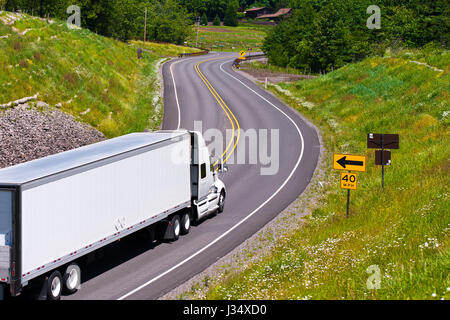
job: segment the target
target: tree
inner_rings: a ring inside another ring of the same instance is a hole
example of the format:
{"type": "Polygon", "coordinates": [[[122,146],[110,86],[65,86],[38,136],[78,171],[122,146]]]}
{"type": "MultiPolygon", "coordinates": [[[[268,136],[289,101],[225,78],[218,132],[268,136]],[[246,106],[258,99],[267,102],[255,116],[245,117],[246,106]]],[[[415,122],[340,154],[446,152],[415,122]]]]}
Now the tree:
{"type": "MultiPolygon", "coordinates": [[[[190,32],[192,23],[191,16],[187,11],[185,7],[181,6],[178,1],[174,0],[6,0],[6,9],[10,11],[15,11],[20,9],[29,13],[33,12],[43,17],[48,15],[51,17],[66,21],[69,16],[66,11],[71,4],[79,6],[81,10],[81,26],[104,36],[111,37],[125,41],[132,39],[143,39],[144,17],[145,8],[148,8],[149,15],[147,24],[148,38],[155,41],[172,42],[179,44],[183,43],[186,39],[190,32]]],[[[200,4],[204,3],[207,0],[195,0],[200,4]]]]}
{"type": "Polygon", "coordinates": [[[383,54],[386,47],[393,43],[400,43],[404,46],[409,47],[422,46],[430,42],[436,41],[447,47],[449,41],[448,0],[438,0],[434,1],[424,0],[381,0],[377,1],[382,13],[382,25],[380,30],[369,30],[365,24],[369,16],[366,12],[368,7],[373,3],[369,0],[292,0],[291,5],[294,9],[291,17],[284,20],[269,33],[264,42],[263,49],[272,64],[310,70],[314,72],[328,71],[341,67],[350,62],[358,61],[368,56],[383,54]]]}
{"type": "Polygon", "coordinates": [[[225,13],[224,21],[224,25],[229,26],[238,26],[238,24],[237,11],[239,6],[238,2],[234,0],[230,0],[228,3],[225,13]]]}
{"type": "Polygon", "coordinates": [[[153,13],[149,18],[149,39],[156,41],[167,42],[178,44],[183,44],[191,31],[192,21],[186,9],[179,4],[177,0],[163,0],[157,1],[151,12],[153,13]]]}
{"type": "Polygon", "coordinates": [[[213,25],[215,26],[219,26],[221,25],[221,21],[219,15],[216,15],[215,20],[214,18],[213,25]]]}
{"type": "Polygon", "coordinates": [[[203,13],[203,15],[202,15],[200,24],[206,26],[208,25],[208,18],[206,14],[207,13],[203,13]]]}

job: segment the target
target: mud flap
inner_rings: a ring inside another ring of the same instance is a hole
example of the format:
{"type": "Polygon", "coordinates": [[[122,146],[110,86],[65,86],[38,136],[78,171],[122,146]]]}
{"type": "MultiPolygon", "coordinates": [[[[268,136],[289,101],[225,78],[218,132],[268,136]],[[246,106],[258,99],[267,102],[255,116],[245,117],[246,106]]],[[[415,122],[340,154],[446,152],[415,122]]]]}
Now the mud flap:
{"type": "Polygon", "coordinates": [[[158,226],[158,230],[159,238],[162,240],[171,240],[175,238],[174,229],[170,221],[161,221],[158,226]]]}

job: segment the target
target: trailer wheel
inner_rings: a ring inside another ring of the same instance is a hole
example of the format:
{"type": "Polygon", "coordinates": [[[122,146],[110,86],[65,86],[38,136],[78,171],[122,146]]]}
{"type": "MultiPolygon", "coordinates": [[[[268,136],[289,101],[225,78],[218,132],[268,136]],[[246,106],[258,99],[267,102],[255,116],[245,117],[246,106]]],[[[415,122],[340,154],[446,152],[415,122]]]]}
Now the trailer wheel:
{"type": "Polygon", "coordinates": [[[62,277],[60,272],[55,270],[46,280],[44,285],[48,286],[47,287],[47,300],[58,300],[60,299],[63,287],[63,282],[62,277]]]}
{"type": "Polygon", "coordinates": [[[81,270],[79,266],[75,263],[71,263],[66,269],[63,278],[64,290],[66,294],[72,294],[79,290],[80,289],[81,281],[81,270]]]}
{"type": "Polygon", "coordinates": [[[181,234],[184,235],[188,234],[190,230],[191,225],[191,221],[190,216],[188,212],[187,212],[183,214],[181,220],[181,234]]]}
{"type": "Polygon", "coordinates": [[[181,232],[181,228],[180,219],[178,215],[175,215],[172,219],[170,223],[173,231],[173,239],[174,241],[178,240],[181,232]]]}

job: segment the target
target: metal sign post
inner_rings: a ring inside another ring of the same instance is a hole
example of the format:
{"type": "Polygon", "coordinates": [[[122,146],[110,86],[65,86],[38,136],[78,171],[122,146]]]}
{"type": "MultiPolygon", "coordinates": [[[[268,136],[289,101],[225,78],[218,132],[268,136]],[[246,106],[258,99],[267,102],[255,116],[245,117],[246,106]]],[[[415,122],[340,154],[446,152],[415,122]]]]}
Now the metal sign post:
{"type": "Polygon", "coordinates": [[[384,190],[384,163],[383,159],[384,149],[384,136],[383,134],[381,138],[382,152],[381,158],[382,164],[382,187],[384,190]]]}
{"type": "Polygon", "coordinates": [[[376,165],[382,165],[382,187],[384,190],[384,184],[385,166],[391,164],[391,155],[390,151],[386,151],[385,149],[399,149],[399,134],[368,134],[367,143],[369,149],[381,149],[381,151],[376,151],[376,165]]]}
{"type": "Polygon", "coordinates": [[[350,194],[351,190],[357,190],[357,187],[358,175],[354,173],[346,172],[348,173],[341,173],[340,184],[341,189],[343,189],[347,190],[347,218],[349,217],[350,205],[350,194]]]}
{"type": "Polygon", "coordinates": [[[350,189],[346,190],[348,191],[347,196],[347,218],[349,217],[349,213],[350,201],[350,189]]]}
{"type": "Polygon", "coordinates": [[[198,44],[199,32],[200,21],[200,17],[197,17],[197,35],[196,44],[196,48],[198,48],[198,44]]]}
{"type": "Polygon", "coordinates": [[[351,173],[341,173],[341,188],[343,189],[347,189],[347,218],[349,217],[350,199],[350,194],[351,190],[357,190],[357,174],[351,173]]]}
{"type": "Polygon", "coordinates": [[[145,15],[144,30],[144,45],[145,47],[146,39],[147,23],[147,6],[145,9],[145,15]]]}

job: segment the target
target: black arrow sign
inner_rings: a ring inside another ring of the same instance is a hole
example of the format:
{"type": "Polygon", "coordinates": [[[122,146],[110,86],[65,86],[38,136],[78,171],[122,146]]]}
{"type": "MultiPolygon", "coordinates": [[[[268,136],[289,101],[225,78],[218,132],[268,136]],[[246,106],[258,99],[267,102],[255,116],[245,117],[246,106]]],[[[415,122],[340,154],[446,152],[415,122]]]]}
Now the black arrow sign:
{"type": "Polygon", "coordinates": [[[364,162],[360,161],[351,161],[346,159],[346,156],[345,156],[336,162],[344,168],[346,168],[347,165],[360,166],[364,166],[364,162]]]}

